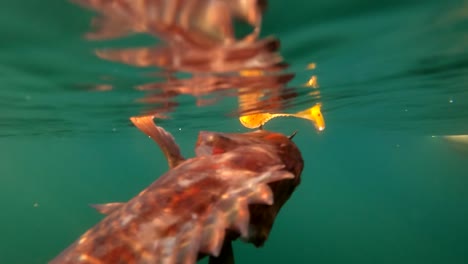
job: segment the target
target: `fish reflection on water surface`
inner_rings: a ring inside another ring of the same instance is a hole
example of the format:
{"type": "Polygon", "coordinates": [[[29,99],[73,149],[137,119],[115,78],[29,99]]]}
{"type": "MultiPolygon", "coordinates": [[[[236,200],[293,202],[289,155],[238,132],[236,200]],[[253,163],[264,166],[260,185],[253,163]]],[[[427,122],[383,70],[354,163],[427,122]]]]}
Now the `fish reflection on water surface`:
{"type": "MultiPolygon", "coordinates": [[[[92,20],[93,30],[85,36],[93,40],[105,40],[124,37],[136,33],[143,33],[157,37],[162,43],[149,47],[98,49],[94,53],[101,59],[125,64],[140,68],[155,67],[164,70],[155,76],[164,80],[159,82],[150,82],[136,85],[134,89],[144,92],[144,97],[136,100],[148,106],[145,114],[153,114],[160,118],[169,118],[168,113],[175,111],[178,105],[175,98],[180,95],[191,95],[195,97],[197,106],[205,106],[214,104],[224,96],[236,96],[239,100],[238,114],[243,117],[240,123],[247,128],[258,128],[273,118],[288,116],[308,119],[313,122],[317,130],[321,131],[326,127],[321,110],[322,103],[312,101],[308,109],[294,113],[285,113],[286,104],[298,96],[295,88],[286,87],[288,83],[295,77],[294,73],[285,72],[288,66],[278,51],[280,46],[280,41],[272,36],[257,40],[261,25],[262,15],[266,6],[266,1],[201,1],[148,1],[74,0],[78,4],[98,12],[97,17],[92,20]],[[232,22],[236,20],[242,21],[252,26],[252,31],[241,39],[236,39],[232,33],[236,30],[232,22]],[[177,72],[191,73],[191,77],[181,78],[176,76],[177,72]]],[[[315,64],[311,63],[307,69],[315,69],[315,64]]],[[[320,93],[316,88],[315,93],[320,93]]]]}

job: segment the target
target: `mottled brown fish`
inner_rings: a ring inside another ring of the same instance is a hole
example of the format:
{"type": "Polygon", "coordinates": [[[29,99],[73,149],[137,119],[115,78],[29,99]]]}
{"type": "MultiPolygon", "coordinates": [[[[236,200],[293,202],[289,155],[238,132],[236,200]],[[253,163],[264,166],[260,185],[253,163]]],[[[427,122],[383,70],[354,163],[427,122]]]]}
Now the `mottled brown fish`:
{"type": "Polygon", "coordinates": [[[258,247],[263,245],[267,239],[277,214],[282,206],[288,199],[300,182],[300,175],[303,169],[303,160],[299,150],[289,137],[282,134],[261,130],[241,134],[208,132],[200,132],[196,146],[196,157],[185,160],[182,156],[179,149],[172,136],[162,128],[154,124],[152,116],[130,118],[132,122],[159,145],[169,161],[170,170],[131,200],[125,203],[113,203],[94,206],[101,212],[108,215],[104,219],[85,233],[50,263],[84,263],[88,264],[119,263],[163,263],[167,264],[192,263],[208,255],[211,263],[234,263],[231,241],[239,238],[258,247]]]}

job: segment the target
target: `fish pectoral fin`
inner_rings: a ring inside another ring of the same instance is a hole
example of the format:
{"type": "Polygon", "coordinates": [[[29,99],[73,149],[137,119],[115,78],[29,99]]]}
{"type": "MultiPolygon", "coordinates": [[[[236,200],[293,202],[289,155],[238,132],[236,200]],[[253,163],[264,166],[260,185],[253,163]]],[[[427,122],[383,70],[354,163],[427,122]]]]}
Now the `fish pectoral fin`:
{"type": "Polygon", "coordinates": [[[229,239],[225,239],[219,256],[218,257],[210,256],[209,259],[209,264],[235,264],[234,254],[233,252],[232,241],[229,239]]]}
{"type": "Polygon", "coordinates": [[[121,207],[124,203],[107,203],[105,204],[91,204],[90,206],[96,209],[99,213],[104,214],[109,214],[121,207]]]}
{"type": "Polygon", "coordinates": [[[172,168],[176,166],[180,163],[185,160],[181,153],[179,148],[172,135],[161,127],[156,125],[153,120],[153,115],[148,115],[144,116],[131,117],[130,119],[133,124],[157,143],[161,149],[168,161],[169,167],[172,168]]]}

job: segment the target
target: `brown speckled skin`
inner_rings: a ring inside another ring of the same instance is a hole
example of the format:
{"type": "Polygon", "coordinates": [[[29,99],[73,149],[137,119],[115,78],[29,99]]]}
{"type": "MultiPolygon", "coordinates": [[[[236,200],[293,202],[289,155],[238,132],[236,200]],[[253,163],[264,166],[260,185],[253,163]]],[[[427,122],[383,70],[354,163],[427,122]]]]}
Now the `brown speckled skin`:
{"type": "MultiPolygon", "coordinates": [[[[87,263],[91,264],[104,263],[116,264],[121,263],[165,263],[169,264],[194,263],[200,258],[207,255],[219,256],[224,239],[235,239],[239,237],[259,247],[265,242],[278,212],[300,182],[300,177],[303,167],[303,160],[300,152],[294,143],[282,134],[261,130],[242,134],[236,134],[201,132],[197,142],[196,157],[175,163],[175,167],[171,169],[130,201],[110,212],[108,216],[84,234],[50,263],[87,263]]],[[[155,125],[152,130],[158,131],[156,137],[166,137],[172,139],[171,135],[155,125]]]]}

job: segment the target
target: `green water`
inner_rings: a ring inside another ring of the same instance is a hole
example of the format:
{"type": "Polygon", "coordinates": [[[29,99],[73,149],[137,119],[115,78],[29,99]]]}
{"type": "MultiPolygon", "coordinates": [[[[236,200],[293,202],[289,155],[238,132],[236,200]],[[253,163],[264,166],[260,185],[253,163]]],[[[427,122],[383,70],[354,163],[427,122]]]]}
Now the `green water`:
{"type": "MultiPolygon", "coordinates": [[[[276,119],[265,128],[286,133],[299,130],[295,140],[303,153],[305,164],[301,185],[280,213],[267,243],[260,250],[240,242],[235,243],[236,263],[468,263],[468,143],[453,143],[439,136],[468,134],[468,1],[310,1],[306,4],[297,1],[270,1],[261,36],[276,35],[281,41],[281,53],[296,74],[289,86],[300,86],[313,74],[318,77],[327,129],[317,134],[310,121],[295,119],[276,119]],[[318,67],[311,72],[303,69],[314,61],[318,67]]],[[[168,169],[159,148],[129,123],[128,117],[139,114],[145,106],[135,101],[143,95],[131,88],[147,80],[146,70],[98,59],[91,50],[99,47],[136,45],[152,41],[145,36],[110,42],[89,42],[82,38],[93,14],[68,2],[50,1],[3,1],[0,5],[0,174],[0,263],[46,263],[89,228],[103,218],[87,204],[128,200],[168,169]],[[90,91],[92,86],[109,81],[115,89],[107,92],[90,91]]],[[[170,119],[159,122],[174,135],[186,156],[192,156],[198,130],[245,131],[234,116],[236,102],[234,98],[226,98],[220,103],[206,107],[196,107],[192,96],[178,97],[179,106],[170,119]]],[[[290,111],[296,111],[310,106],[310,99],[302,89],[299,97],[291,103],[290,111]]]]}

